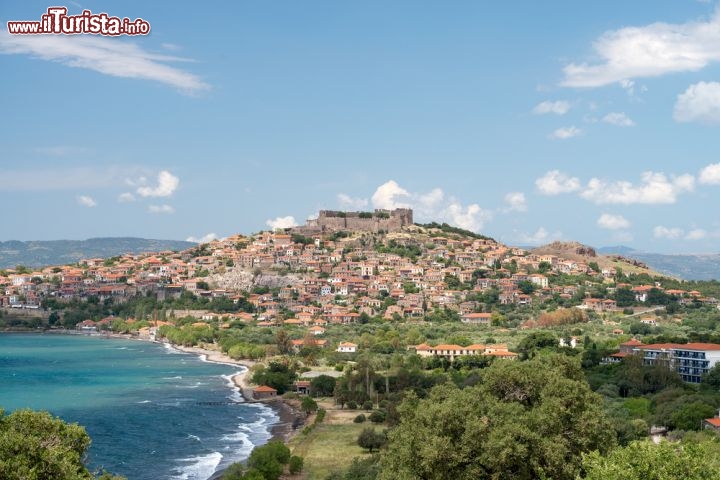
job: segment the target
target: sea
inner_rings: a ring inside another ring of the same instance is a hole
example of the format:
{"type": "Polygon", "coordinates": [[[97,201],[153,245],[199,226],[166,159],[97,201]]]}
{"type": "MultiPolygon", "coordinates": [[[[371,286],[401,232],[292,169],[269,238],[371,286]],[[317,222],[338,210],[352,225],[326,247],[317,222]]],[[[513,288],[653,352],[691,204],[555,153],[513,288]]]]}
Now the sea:
{"type": "Polygon", "coordinates": [[[166,345],[141,341],[77,335],[0,333],[0,407],[8,413],[21,408],[48,411],[68,422],[75,422],[85,427],[92,440],[85,464],[93,471],[105,470],[135,480],[205,480],[232,463],[246,459],[255,445],[266,443],[271,437],[270,428],[280,420],[275,411],[265,405],[245,402],[231,380],[233,375],[242,371],[243,367],[208,362],[197,355],[180,352],[166,345]]]}

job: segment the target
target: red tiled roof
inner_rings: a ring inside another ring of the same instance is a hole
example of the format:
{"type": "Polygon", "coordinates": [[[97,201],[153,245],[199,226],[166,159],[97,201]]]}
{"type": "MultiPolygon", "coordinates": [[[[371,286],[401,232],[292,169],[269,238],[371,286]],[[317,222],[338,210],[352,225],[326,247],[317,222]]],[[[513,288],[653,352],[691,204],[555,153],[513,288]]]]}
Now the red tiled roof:
{"type": "Polygon", "coordinates": [[[256,387],[252,390],[255,392],[268,393],[273,392],[277,392],[277,390],[271,387],[264,385],[256,387]]]}
{"type": "Polygon", "coordinates": [[[716,427],[720,428],[720,418],[707,418],[709,419],[705,419],[705,421],[716,427]]]}

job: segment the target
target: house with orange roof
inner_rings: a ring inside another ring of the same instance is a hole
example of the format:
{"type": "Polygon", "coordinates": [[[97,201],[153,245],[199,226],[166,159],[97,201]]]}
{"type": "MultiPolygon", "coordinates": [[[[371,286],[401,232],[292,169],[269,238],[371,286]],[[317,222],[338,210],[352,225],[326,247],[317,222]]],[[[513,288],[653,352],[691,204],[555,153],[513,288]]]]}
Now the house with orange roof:
{"type": "Polygon", "coordinates": [[[277,397],[277,390],[273,388],[266,385],[261,385],[253,389],[253,398],[257,400],[269,399],[277,397]]]}
{"type": "Polygon", "coordinates": [[[357,345],[353,343],[349,342],[341,342],[338,346],[336,350],[337,352],[344,353],[356,353],[357,349],[357,345]]]}
{"type": "Polygon", "coordinates": [[[476,313],[466,313],[461,316],[461,322],[469,324],[476,324],[489,325],[491,320],[492,314],[490,313],[476,313]]]}

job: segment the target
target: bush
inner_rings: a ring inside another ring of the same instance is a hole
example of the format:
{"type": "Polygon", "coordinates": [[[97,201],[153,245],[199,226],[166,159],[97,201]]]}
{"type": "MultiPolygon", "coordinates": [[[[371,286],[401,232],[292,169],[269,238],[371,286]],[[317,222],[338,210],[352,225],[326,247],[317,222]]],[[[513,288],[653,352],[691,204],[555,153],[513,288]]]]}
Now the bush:
{"type": "Polygon", "coordinates": [[[376,432],[373,428],[364,428],[360,434],[357,440],[358,445],[362,448],[366,448],[371,454],[373,450],[377,450],[384,445],[386,441],[386,437],[384,433],[380,432],[376,432]]]}
{"type": "Polygon", "coordinates": [[[317,411],[318,407],[317,402],[310,397],[308,396],[304,396],[301,402],[301,409],[307,414],[317,411]]]}
{"type": "Polygon", "coordinates": [[[324,421],[325,416],[326,414],[326,410],[321,408],[322,409],[318,409],[315,420],[314,419],[314,424],[318,424],[324,421]]]}
{"type": "Polygon", "coordinates": [[[347,408],[352,410],[356,410],[358,407],[358,403],[353,400],[351,400],[347,402],[347,408]]]}
{"type": "Polygon", "coordinates": [[[369,411],[373,409],[373,402],[369,400],[363,403],[363,409],[367,411],[369,411]]]}
{"type": "Polygon", "coordinates": [[[385,421],[386,417],[386,412],[385,412],[381,410],[375,410],[370,414],[369,419],[371,422],[376,423],[382,423],[385,421]]]}
{"type": "Polygon", "coordinates": [[[356,416],[353,421],[355,423],[363,423],[366,421],[366,417],[364,414],[360,414],[356,416]]]}
{"type": "Polygon", "coordinates": [[[304,462],[302,457],[298,456],[291,456],[289,463],[289,473],[294,475],[299,473],[302,471],[304,462]]]}

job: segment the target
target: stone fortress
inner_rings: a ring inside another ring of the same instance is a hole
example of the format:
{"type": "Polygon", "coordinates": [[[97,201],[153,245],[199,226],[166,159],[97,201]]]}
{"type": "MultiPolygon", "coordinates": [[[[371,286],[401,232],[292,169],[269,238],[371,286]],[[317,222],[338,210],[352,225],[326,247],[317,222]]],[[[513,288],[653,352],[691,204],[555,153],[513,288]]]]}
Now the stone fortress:
{"type": "Polygon", "coordinates": [[[352,212],[321,210],[317,219],[308,220],[304,226],[292,228],[294,232],[301,233],[305,235],[344,230],[349,231],[372,232],[398,232],[402,227],[413,225],[413,210],[406,208],[399,208],[394,210],[376,209],[372,212],[352,212]]]}

